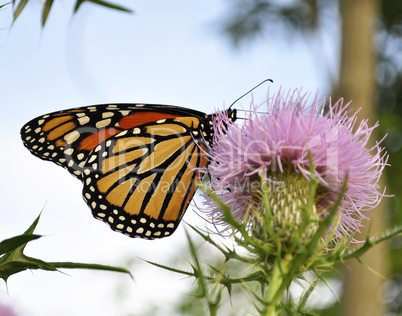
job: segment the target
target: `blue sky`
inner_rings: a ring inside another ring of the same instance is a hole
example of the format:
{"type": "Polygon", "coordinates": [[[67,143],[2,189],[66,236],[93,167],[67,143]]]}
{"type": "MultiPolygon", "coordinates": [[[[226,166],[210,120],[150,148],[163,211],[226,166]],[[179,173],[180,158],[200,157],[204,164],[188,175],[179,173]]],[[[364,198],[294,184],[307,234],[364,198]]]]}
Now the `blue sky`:
{"type": "MultiPolygon", "coordinates": [[[[22,233],[43,209],[42,216],[36,232],[47,236],[26,247],[27,254],[49,261],[68,261],[91,262],[123,266],[126,259],[139,257],[160,262],[167,262],[186,246],[183,224],[172,237],[154,241],[132,239],[112,231],[103,223],[94,219],[81,196],[82,184],[60,167],[32,156],[23,146],[19,134],[20,128],[28,121],[42,114],[72,107],[113,102],[140,102],[178,105],[208,112],[227,106],[249,89],[266,78],[272,78],[271,91],[276,91],[280,88],[303,88],[314,92],[318,89],[324,92],[329,90],[327,66],[333,74],[337,66],[332,40],[323,35],[321,43],[311,40],[307,43],[296,38],[275,34],[274,39],[264,38],[235,50],[219,30],[220,23],[228,14],[228,1],[126,1],[121,3],[135,10],[134,14],[121,13],[86,4],[72,17],[72,1],[55,1],[45,29],[40,28],[40,2],[31,1],[16,23],[7,29],[11,22],[11,9],[7,8],[0,12],[1,20],[0,41],[0,103],[3,113],[0,117],[0,132],[2,143],[0,159],[0,208],[1,212],[0,240],[22,233]]],[[[83,271],[63,271],[67,274],[35,271],[26,271],[10,278],[8,285],[8,297],[4,282],[0,282],[0,301],[5,300],[14,306],[19,315],[39,316],[88,315],[141,315],[147,305],[158,302],[167,306],[187,293],[193,282],[138,262],[133,271],[135,283],[126,276],[103,272],[83,271]],[[117,291],[124,292],[116,299],[117,291]]],[[[202,220],[189,208],[184,219],[194,225],[204,226],[202,220]]],[[[256,102],[262,102],[267,92],[267,84],[254,91],[256,102]]],[[[251,97],[246,97],[239,103],[247,107],[251,97]]]]}

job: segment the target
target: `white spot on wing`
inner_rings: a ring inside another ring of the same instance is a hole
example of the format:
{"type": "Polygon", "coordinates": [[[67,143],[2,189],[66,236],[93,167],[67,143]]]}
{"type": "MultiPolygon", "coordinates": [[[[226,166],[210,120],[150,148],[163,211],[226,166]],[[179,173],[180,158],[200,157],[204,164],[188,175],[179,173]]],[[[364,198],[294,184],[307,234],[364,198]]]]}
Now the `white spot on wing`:
{"type": "Polygon", "coordinates": [[[105,119],[97,122],[95,125],[97,128],[100,128],[110,125],[111,121],[110,117],[109,119],[105,119]]]}
{"type": "Polygon", "coordinates": [[[102,118],[105,118],[103,119],[111,117],[115,114],[112,112],[105,112],[103,113],[102,114],[102,118]]]}
{"type": "Polygon", "coordinates": [[[80,137],[80,133],[77,131],[73,131],[69,133],[64,136],[64,140],[69,144],[73,143],[75,141],[80,137]]]}
{"type": "Polygon", "coordinates": [[[118,134],[118,137],[121,137],[127,134],[128,130],[125,130],[121,132],[118,134]]]}
{"type": "Polygon", "coordinates": [[[72,155],[74,151],[74,149],[73,148],[69,148],[67,149],[63,152],[67,155],[72,155]]]}
{"type": "Polygon", "coordinates": [[[96,160],[97,156],[98,155],[93,155],[89,158],[88,163],[91,163],[96,160]]]}
{"type": "Polygon", "coordinates": [[[78,120],[80,124],[80,125],[84,125],[88,123],[90,121],[89,117],[85,115],[85,116],[78,118],[78,120]]]}

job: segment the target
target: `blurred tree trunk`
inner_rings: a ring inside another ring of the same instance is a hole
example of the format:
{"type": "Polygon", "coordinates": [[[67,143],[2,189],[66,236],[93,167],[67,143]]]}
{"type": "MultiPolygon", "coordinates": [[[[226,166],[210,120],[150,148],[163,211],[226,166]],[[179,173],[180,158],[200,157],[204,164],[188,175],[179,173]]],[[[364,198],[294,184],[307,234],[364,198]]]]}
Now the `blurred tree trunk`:
{"type": "MultiPolygon", "coordinates": [[[[374,36],[375,18],[378,4],[376,0],[340,0],[340,8],[342,19],[342,40],[341,65],[338,94],[344,97],[346,101],[353,100],[352,106],[355,110],[362,107],[358,119],[370,118],[369,125],[373,125],[376,121],[375,108],[375,95],[376,91],[375,76],[375,65],[376,61],[373,40],[374,36]]],[[[341,316],[378,316],[387,314],[385,308],[381,302],[384,278],[377,274],[386,277],[388,252],[387,245],[383,243],[362,256],[363,261],[378,274],[371,271],[355,260],[346,262],[345,267],[346,276],[343,296],[341,300],[342,306],[341,316]]],[[[383,201],[377,208],[370,213],[370,220],[363,223],[365,227],[358,239],[363,239],[369,231],[371,237],[384,231],[386,226],[386,205],[383,201]]],[[[367,146],[375,145],[372,143],[367,146]]]]}

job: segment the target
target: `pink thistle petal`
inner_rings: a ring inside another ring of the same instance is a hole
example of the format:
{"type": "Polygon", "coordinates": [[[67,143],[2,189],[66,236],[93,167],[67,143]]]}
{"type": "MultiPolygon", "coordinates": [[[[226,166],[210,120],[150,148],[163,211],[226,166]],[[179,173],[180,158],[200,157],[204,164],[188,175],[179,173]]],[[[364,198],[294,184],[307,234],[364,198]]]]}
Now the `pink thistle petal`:
{"type": "MultiPolygon", "coordinates": [[[[362,219],[366,219],[367,212],[377,206],[385,195],[380,189],[378,182],[388,161],[388,155],[380,145],[382,140],[370,149],[366,148],[373,130],[379,126],[378,122],[370,128],[364,119],[356,128],[357,112],[351,114],[350,102],[345,105],[342,98],[334,104],[329,98],[328,113],[324,113],[325,99],[319,100],[317,93],[311,105],[308,102],[310,94],[296,90],[286,92],[280,91],[267,99],[267,114],[261,115],[257,114],[257,107],[260,112],[262,108],[251,104],[251,110],[243,125],[232,124],[225,115],[218,112],[215,127],[215,136],[214,143],[209,150],[210,166],[200,171],[211,175],[211,189],[215,191],[223,202],[230,206],[235,218],[242,220],[245,215],[249,186],[262,171],[269,182],[275,183],[275,172],[283,173],[285,169],[300,174],[309,179],[310,170],[309,155],[313,158],[315,175],[325,192],[325,197],[318,197],[316,203],[317,209],[323,210],[321,216],[325,216],[325,211],[335,204],[346,175],[348,179],[348,188],[344,195],[341,207],[341,221],[336,233],[337,238],[359,231],[362,219]],[[228,126],[227,130],[222,126],[228,126]]],[[[210,216],[215,223],[219,222],[221,211],[207,195],[205,204],[211,211],[210,216]]]]}

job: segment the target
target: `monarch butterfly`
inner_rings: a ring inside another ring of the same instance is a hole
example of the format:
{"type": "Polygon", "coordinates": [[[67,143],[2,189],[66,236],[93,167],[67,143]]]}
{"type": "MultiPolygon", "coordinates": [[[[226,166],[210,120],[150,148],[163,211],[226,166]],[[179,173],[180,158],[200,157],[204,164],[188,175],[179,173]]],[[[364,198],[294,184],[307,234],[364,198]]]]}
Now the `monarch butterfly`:
{"type": "MultiPolygon", "coordinates": [[[[59,111],[41,116],[30,121],[21,130],[21,135],[24,145],[36,156],[42,159],[51,161],[65,168],[83,182],[83,197],[92,211],[94,217],[107,223],[114,230],[132,237],[139,237],[147,239],[162,238],[170,235],[174,232],[183,216],[196,189],[195,180],[200,176],[194,167],[205,167],[208,160],[204,157],[205,143],[211,143],[213,135],[213,115],[181,107],[151,104],[102,104],[59,111]]],[[[225,112],[231,121],[236,121],[236,110],[229,109],[225,112]]]]}

